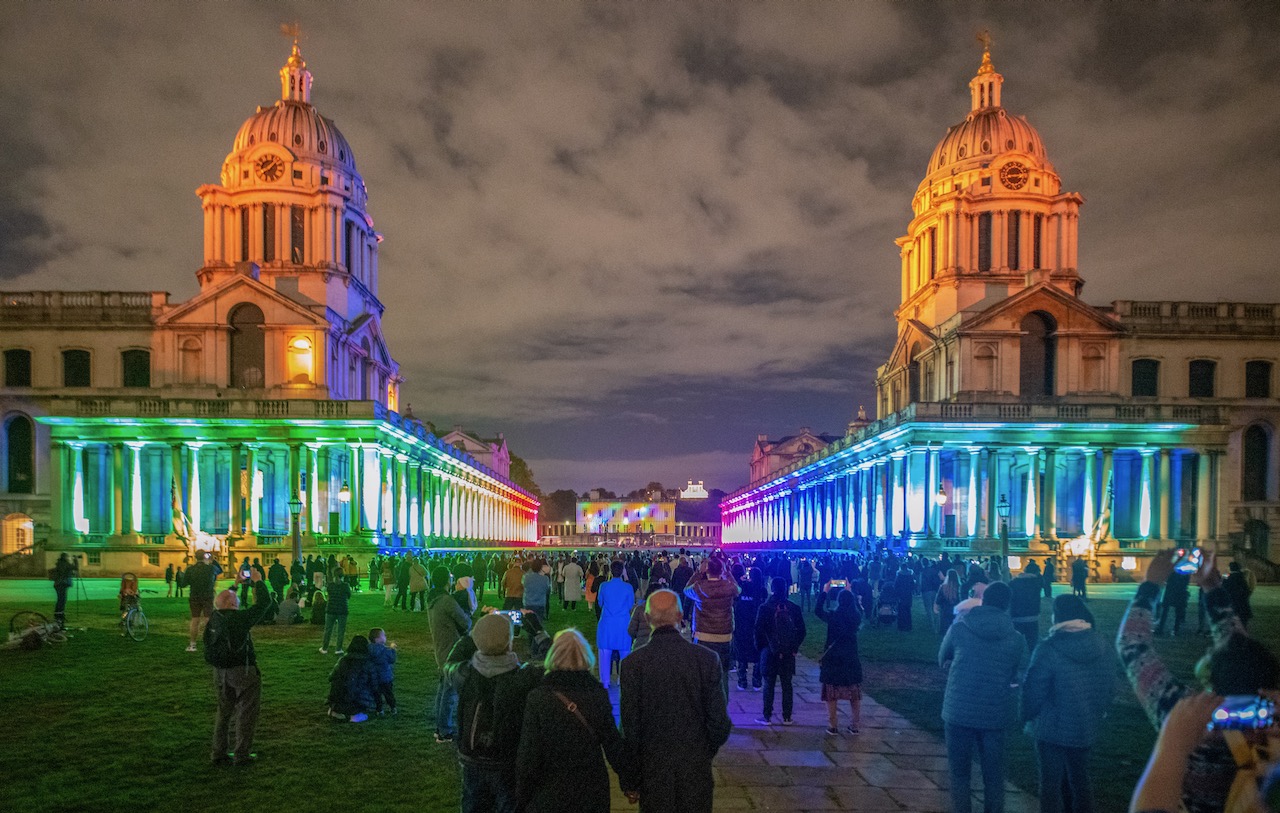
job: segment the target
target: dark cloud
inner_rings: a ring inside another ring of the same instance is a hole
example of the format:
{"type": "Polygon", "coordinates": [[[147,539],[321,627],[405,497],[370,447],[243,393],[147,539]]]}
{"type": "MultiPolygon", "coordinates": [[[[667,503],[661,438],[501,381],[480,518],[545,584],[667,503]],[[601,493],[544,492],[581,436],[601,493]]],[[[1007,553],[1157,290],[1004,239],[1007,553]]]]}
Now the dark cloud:
{"type": "Polygon", "coordinates": [[[0,279],[15,279],[35,272],[45,263],[62,252],[72,249],[74,245],[46,213],[45,188],[41,176],[53,165],[50,153],[32,137],[31,112],[24,98],[8,88],[0,88],[0,109],[5,112],[0,118],[0,214],[0,279]]]}

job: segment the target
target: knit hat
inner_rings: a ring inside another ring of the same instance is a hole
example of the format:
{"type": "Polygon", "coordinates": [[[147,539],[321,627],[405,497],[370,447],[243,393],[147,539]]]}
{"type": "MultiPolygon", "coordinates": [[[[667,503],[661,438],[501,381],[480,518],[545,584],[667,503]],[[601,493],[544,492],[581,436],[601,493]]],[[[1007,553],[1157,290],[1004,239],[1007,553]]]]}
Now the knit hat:
{"type": "Polygon", "coordinates": [[[513,626],[508,616],[498,613],[488,613],[476,621],[472,630],[471,636],[479,651],[488,655],[499,655],[511,650],[513,635],[513,626]]]}
{"type": "Polygon", "coordinates": [[[469,576],[464,576],[457,579],[455,586],[457,590],[469,590],[473,588],[474,579],[469,576]]]}

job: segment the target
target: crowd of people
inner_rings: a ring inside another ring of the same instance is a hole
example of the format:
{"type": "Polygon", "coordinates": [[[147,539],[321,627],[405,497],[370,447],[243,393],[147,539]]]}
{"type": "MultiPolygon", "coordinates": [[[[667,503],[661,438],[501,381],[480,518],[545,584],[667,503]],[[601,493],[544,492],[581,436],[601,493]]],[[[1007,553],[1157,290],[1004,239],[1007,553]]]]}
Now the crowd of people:
{"type": "MultiPolygon", "coordinates": [[[[437,743],[453,743],[462,774],[462,811],[609,810],[610,767],[623,791],[645,811],[711,810],[714,789],[710,762],[728,737],[731,678],[738,693],[761,692],[758,726],[795,723],[793,677],[813,619],[827,628],[816,658],[830,737],[860,733],[863,668],[858,637],[869,629],[910,631],[916,616],[938,636],[938,662],[945,676],[942,715],[953,811],[970,811],[972,762],[979,761],[985,810],[1003,810],[1006,732],[1019,721],[1035,744],[1043,811],[1092,811],[1089,754],[1103,733],[1121,667],[1161,738],[1133,799],[1133,811],[1248,810],[1227,805],[1242,792],[1240,777],[1256,777],[1254,793],[1266,795],[1264,765],[1276,743],[1266,730],[1227,735],[1204,730],[1226,695],[1280,697],[1280,665],[1269,650],[1247,634],[1253,584],[1235,562],[1224,580],[1210,553],[1195,574],[1174,570],[1172,551],[1152,559],[1113,644],[1098,627],[1087,598],[1088,569],[1067,564],[1072,590],[1054,596],[1058,562],[1031,560],[1013,577],[997,556],[986,559],[835,553],[813,557],[786,554],[536,552],[382,554],[359,567],[353,559],[308,557],[289,566],[246,559],[234,567],[229,588],[216,590],[222,567],[208,554],[165,578],[189,596],[191,652],[202,636],[218,699],[212,762],[251,763],[261,687],[250,631],[258,623],[298,624],[309,606],[323,653],[340,656],[329,675],[328,714],[353,724],[398,710],[394,686],[397,649],[382,627],[345,639],[352,593],[381,594],[385,611],[425,612],[439,680],[431,715],[437,743]],[[1177,680],[1159,658],[1153,637],[1182,634],[1192,586],[1199,588],[1200,630],[1213,637],[1192,686],[1177,680]],[[552,614],[575,610],[583,601],[594,618],[594,648],[577,628],[547,633],[552,614]],[[1050,599],[1051,625],[1041,638],[1041,607],[1050,599]],[[840,725],[840,701],[848,704],[849,722],[840,725]]],[[[70,568],[53,571],[60,604],[64,604],[70,568]]]]}

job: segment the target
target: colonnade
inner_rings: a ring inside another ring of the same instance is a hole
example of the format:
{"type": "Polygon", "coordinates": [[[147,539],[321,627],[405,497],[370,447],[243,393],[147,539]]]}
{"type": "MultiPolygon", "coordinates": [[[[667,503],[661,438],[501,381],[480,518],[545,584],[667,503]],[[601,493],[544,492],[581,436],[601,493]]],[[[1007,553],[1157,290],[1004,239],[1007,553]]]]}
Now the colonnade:
{"type": "Polygon", "coordinates": [[[184,519],[189,532],[264,537],[290,534],[290,502],[296,496],[300,504],[298,524],[304,537],[347,535],[373,537],[385,545],[421,545],[436,541],[533,541],[536,537],[536,500],[468,464],[371,442],[137,441],[62,440],[52,443],[52,527],[61,533],[101,536],[167,536],[184,519]]]}
{"type": "Polygon", "coordinates": [[[725,542],[856,544],[880,541],[907,544],[920,539],[945,538],[959,541],[998,538],[1003,520],[1014,540],[1055,542],[1091,533],[1101,518],[1110,537],[1126,540],[1163,539],[1210,540],[1217,537],[1217,510],[1222,450],[1210,448],[1154,447],[983,444],[967,446],[919,444],[859,457],[837,453],[761,486],[733,495],[722,504],[725,542]]]}

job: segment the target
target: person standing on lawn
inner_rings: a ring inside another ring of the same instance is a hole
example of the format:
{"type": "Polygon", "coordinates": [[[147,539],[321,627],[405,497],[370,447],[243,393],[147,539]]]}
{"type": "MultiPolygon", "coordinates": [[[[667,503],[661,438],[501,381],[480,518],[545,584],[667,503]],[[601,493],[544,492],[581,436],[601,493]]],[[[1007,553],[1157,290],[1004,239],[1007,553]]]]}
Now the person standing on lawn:
{"type": "Polygon", "coordinates": [[[1011,597],[1009,586],[1002,582],[991,582],[983,592],[981,605],[975,606],[952,624],[939,649],[939,665],[948,671],[942,711],[948,760],[953,813],[972,813],[970,782],[973,753],[977,749],[983,778],[985,807],[987,813],[1004,813],[1004,737],[1006,728],[1012,721],[1013,701],[1018,668],[1026,649],[1025,639],[1015,629],[1008,613],[1011,597]]]}
{"type": "MultiPolygon", "coordinates": [[[[432,587],[428,595],[428,620],[437,667],[443,673],[449,654],[458,640],[469,633],[472,628],[471,616],[465,612],[449,592],[449,571],[443,567],[436,567],[431,574],[432,587]]],[[[450,684],[442,677],[438,685],[435,709],[435,741],[439,744],[453,740],[455,729],[454,713],[456,702],[456,693],[450,684]]]]}
{"type": "Polygon", "coordinates": [[[336,654],[340,655],[344,654],[345,628],[349,612],[350,586],[342,576],[340,569],[335,568],[330,577],[326,598],[324,630],[320,654],[327,654],[332,634],[336,631],[336,654]]]}
{"type": "Polygon", "coordinates": [[[1090,751],[1100,735],[1102,722],[1116,692],[1116,660],[1107,641],[1097,631],[1092,613],[1079,597],[1063,594],[1054,599],[1052,622],[1048,637],[1034,648],[1024,682],[1020,714],[1026,722],[1026,733],[1035,740],[1040,782],[1041,813],[1058,813],[1068,809],[1073,813],[1089,813],[1093,810],[1091,789],[1087,772],[1090,751]],[[1064,804],[1064,780],[1069,792],[1069,804],[1064,804]]]}
{"type": "Polygon", "coordinates": [[[196,641],[201,632],[201,618],[209,619],[214,611],[214,599],[216,572],[210,561],[210,555],[207,551],[200,553],[196,562],[187,569],[186,578],[189,589],[188,601],[191,618],[189,630],[189,638],[188,653],[197,651],[196,641]]]}
{"type": "MultiPolygon", "coordinates": [[[[60,629],[66,630],[66,616],[65,611],[68,593],[73,583],[76,568],[74,563],[70,560],[68,554],[62,553],[52,569],[51,577],[55,591],[55,598],[54,618],[60,629]]],[[[190,649],[194,650],[194,636],[190,649]]],[[[193,619],[193,630],[196,623],[193,619]]]]}
{"type": "Polygon", "coordinates": [[[755,626],[756,642],[759,649],[764,677],[763,710],[756,722],[765,725],[771,725],[775,687],[780,679],[782,688],[782,725],[792,725],[794,702],[792,680],[796,670],[796,655],[806,635],[803,615],[799,607],[787,599],[788,582],[780,577],[774,577],[770,583],[771,597],[760,607],[755,626]]]}
{"type": "Polygon", "coordinates": [[[730,574],[725,573],[725,561],[715,555],[703,561],[683,592],[693,606],[693,638],[695,642],[715,652],[720,658],[722,674],[722,691],[728,701],[728,675],[731,665],[731,647],[734,628],[733,605],[741,590],[730,574]]]}
{"type": "MultiPolygon", "coordinates": [[[[257,665],[251,634],[251,627],[262,622],[276,607],[259,571],[249,570],[254,602],[248,609],[240,609],[240,601],[234,586],[219,593],[215,601],[216,609],[204,631],[205,658],[214,668],[214,681],[217,703],[211,758],[213,765],[249,765],[258,757],[251,750],[260,708],[261,692],[261,673],[257,665]],[[233,748],[229,732],[232,716],[235,720],[236,735],[233,748]]],[[[244,581],[237,573],[236,582],[244,581]]]]}

